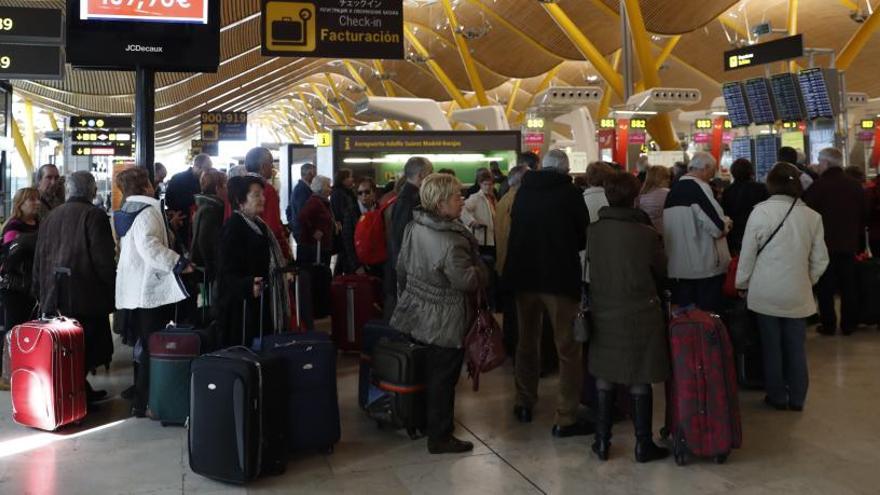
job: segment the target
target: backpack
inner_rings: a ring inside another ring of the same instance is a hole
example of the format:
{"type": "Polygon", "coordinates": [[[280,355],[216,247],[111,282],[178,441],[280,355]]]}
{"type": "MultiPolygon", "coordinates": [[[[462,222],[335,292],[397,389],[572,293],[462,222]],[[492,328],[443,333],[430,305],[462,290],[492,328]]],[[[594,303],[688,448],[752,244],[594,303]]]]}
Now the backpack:
{"type": "Polygon", "coordinates": [[[388,252],[386,242],[386,234],[384,218],[384,211],[395,203],[396,196],[382,206],[361,216],[355,228],[354,241],[356,255],[360,263],[366,265],[374,265],[384,263],[388,258],[388,252]]]}

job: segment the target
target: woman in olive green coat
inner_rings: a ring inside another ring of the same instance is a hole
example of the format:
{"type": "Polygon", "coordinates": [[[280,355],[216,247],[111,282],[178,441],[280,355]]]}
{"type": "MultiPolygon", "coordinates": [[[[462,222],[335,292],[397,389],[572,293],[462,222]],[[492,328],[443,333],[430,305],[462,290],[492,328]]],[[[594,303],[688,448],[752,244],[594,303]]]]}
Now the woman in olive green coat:
{"type": "Polygon", "coordinates": [[[588,232],[588,250],[590,261],[591,292],[590,296],[593,324],[589,345],[589,371],[597,380],[598,393],[596,435],[592,448],[601,460],[607,460],[610,444],[615,384],[630,386],[636,435],[635,457],[639,463],[665,457],[669,451],[657,447],[652,440],[652,401],[651,384],[665,381],[669,375],[669,363],[666,324],[657,287],[666,274],[666,259],[661,238],[644,212],[634,207],[640,184],[636,177],[620,172],[605,182],[605,193],[610,205],[599,210],[599,221],[591,225],[588,232]]]}

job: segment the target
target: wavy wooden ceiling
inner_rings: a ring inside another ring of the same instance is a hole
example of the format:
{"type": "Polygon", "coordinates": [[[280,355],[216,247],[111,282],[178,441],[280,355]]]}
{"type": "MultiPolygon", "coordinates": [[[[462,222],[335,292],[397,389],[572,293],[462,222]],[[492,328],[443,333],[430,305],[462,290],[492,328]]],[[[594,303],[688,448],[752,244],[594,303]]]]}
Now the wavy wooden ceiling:
{"type": "MultiPolygon", "coordinates": [[[[342,116],[364,94],[344,65],[336,60],[262,57],[259,52],[259,0],[222,0],[221,66],[216,74],[161,73],[157,75],[157,145],[164,148],[197,137],[199,112],[212,109],[243,110],[271,115],[283,125],[292,124],[298,131],[309,132],[307,110],[318,110],[319,123],[335,125],[323,111],[311,85],[315,84],[342,116]],[[341,102],[333,99],[325,74],[330,74],[341,93],[341,102]]],[[[595,71],[536,0],[456,0],[456,14],[463,27],[492,26],[485,37],[468,42],[490,98],[505,104],[511,97],[514,79],[523,79],[515,98],[514,109],[522,112],[547,71],[564,62],[553,84],[582,85],[595,71]]],[[[654,35],[655,53],[667,42],[667,36],[681,34],[682,38],[659,74],[664,85],[696,87],[704,92],[703,109],[719,94],[719,81],[746,78],[764,72],[759,68],[725,74],[722,67],[722,52],[730,48],[729,38],[736,32],[715,19],[722,15],[743,32],[747,21],[769,20],[775,28],[786,26],[788,0],[640,0],[647,28],[654,35]]],[[[131,114],[134,103],[134,80],[132,72],[82,71],[69,68],[62,81],[14,81],[17,91],[40,105],[64,115],[82,113],[131,114]]],[[[440,5],[406,6],[404,17],[421,42],[460,90],[470,92],[470,84],[440,5]]],[[[800,0],[799,26],[808,46],[841,49],[857,27],[843,2],[828,0],[800,0]]],[[[604,55],[610,55],[620,47],[618,0],[558,0],[561,7],[604,55]]],[[[391,77],[391,87],[398,95],[450,100],[449,95],[425,64],[406,61],[383,61],[383,71],[391,77]]],[[[870,64],[880,56],[880,42],[870,42],[848,71],[848,89],[880,96],[880,82],[870,64]]],[[[381,80],[375,76],[372,60],[351,61],[373,94],[385,95],[381,80]]],[[[64,0],[4,0],[5,5],[64,7],[64,0]]]]}

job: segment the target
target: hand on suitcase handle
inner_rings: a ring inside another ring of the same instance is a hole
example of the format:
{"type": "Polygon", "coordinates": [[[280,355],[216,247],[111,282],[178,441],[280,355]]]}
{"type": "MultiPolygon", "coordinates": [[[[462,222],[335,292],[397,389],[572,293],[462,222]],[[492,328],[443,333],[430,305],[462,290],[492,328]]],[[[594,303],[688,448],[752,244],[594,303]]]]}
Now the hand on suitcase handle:
{"type": "Polygon", "coordinates": [[[263,281],[263,277],[254,277],[252,291],[254,298],[260,297],[264,289],[263,281]]]}

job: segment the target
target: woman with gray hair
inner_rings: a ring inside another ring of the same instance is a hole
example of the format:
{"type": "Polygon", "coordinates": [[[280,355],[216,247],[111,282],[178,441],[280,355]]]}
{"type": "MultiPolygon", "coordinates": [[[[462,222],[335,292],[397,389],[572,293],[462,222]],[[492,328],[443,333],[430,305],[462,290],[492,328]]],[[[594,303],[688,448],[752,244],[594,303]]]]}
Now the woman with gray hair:
{"type": "Polygon", "coordinates": [[[390,325],[427,347],[426,379],[428,451],[432,454],[467,452],[473,449],[473,444],[453,437],[455,388],[464,359],[463,340],[475,317],[474,296],[488,285],[488,269],[479,257],[477,240],[459,220],[464,205],[460,182],[453,176],[445,174],[431,174],[423,180],[419,192],[421,206],[413,211],[413,219],[406,227],[397,264],[398,300],[390,325]]]}
{"type": "Polygon", "coordinates": [[[306,202],[299,214],[298,221],[301,228],[298,251],[298,263],[303,264],[312,264],[318,261],[318,246],[320,245],[321,254],[320,259],[323,264],[328,265],[333,247],[333,238],[336,231],[336,223],[331,208],[329,199],[331,191],[331,182],[329,178],[319,175],[314,178],[310,185],[313,194],[306,202]]]}

